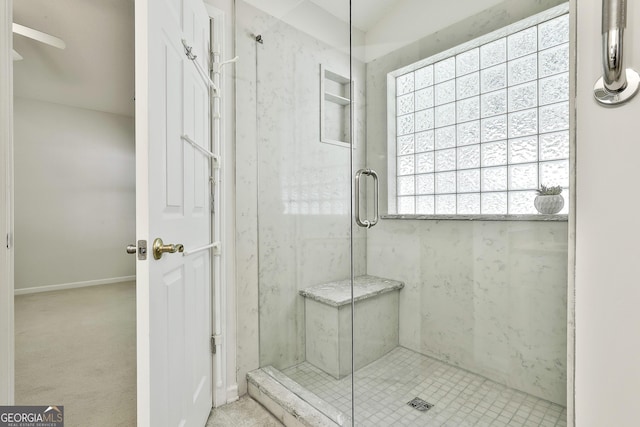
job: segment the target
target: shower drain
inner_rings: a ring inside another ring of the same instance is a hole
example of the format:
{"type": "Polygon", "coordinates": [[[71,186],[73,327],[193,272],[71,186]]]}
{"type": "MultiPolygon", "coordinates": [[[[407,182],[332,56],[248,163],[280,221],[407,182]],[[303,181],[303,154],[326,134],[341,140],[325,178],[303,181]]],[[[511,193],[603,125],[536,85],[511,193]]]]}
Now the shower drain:
{"type": "Polygon", "coordinates": [[[434,405],[427,402],[417,397],[408,402],[407,404],[413,408],[423,412],[427,411],[433,407],[434,405]]]}

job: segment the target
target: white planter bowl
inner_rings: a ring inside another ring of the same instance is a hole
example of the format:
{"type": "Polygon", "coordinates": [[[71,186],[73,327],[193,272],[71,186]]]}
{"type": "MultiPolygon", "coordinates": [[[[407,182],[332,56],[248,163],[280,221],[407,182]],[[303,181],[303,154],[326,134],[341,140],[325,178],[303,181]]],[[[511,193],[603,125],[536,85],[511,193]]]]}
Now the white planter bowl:
{"type": "Polygon", "coordinates": [[[561,211],[564,205],[564,200],[562,195],[538,195],[534,201],[534,205],[540,214],[555,214],[561,211]]]}

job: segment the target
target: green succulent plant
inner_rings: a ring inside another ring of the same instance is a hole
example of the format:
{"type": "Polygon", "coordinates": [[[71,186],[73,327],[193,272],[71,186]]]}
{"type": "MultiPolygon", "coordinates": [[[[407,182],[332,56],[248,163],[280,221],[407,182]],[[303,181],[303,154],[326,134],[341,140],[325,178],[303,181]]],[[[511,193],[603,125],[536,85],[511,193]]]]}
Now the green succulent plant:
{"type": "Polygon", "coordinates": [[[549,186],[541,185],[540,189],[538,190],[537,191],[539,195],[544,195],[542,196],[551,195],[560,195],[562,191],[562,187],[560,186],[549,186]]]}

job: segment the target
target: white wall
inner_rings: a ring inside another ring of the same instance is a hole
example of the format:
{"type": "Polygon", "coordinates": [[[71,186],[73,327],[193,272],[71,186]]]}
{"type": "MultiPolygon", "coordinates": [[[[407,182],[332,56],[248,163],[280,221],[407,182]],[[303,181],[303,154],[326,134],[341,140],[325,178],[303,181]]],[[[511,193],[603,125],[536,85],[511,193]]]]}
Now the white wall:
{"type": "Polygon", "coordinates": [[[14,103],[15,143],[15,288],[19,289],[125,277],[135,275],[135,256],[126,254],[125,246],[135,240],[134,120],[130,117],[117,115],[21,98],[16,98],[14,103]]]}
{"type": "MultiPolygon", "coordinates": [[[[640,256],[640,223],[636,218],[640,205],[638,194],[640,146],[638,139],[638,118],[640,114],[640,96],[619,108],[602,108],[593,100],[593,84],[601,74],[601,1],[575,1],[577,9],[577,86],[576,91],[577,143],[576,269],[575,275],[576,345],[575,353],[576,385],[576,424],[580,427],[596,427],[605,426],[628,427],[637,426],[639,422],[637,407],[640,394],[640,282],[638,267],[640,256]]],[[[628,2],[628,19],[624,49],[626,66],[640,70],[640,3],[628,2]]]]}

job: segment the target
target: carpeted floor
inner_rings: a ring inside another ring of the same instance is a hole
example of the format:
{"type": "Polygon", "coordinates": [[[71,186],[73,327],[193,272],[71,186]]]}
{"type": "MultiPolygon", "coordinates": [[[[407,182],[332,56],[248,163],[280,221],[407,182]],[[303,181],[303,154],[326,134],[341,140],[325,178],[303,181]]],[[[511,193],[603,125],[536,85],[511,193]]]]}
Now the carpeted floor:
{"type": "Polygon", "coordinates": [[[66,427],[121,426],[136,426],[136,345],[135,322],[135,282],[124,283],[18,296],[15,299],[16,405],[64,405],[66,427]]]}
{"type": "MultiPolygon", "coordinates": [[[[65,427],[94,427],[113,426],[132,427],[136,425],[136,379],[135,282],[124,283],[18,296],[15,299],[16,405],[64,405],[65,427]]],[[[248,397],[212,411],[206,427],[268,427],[282,425],[259,404],[248,397]]]]}

